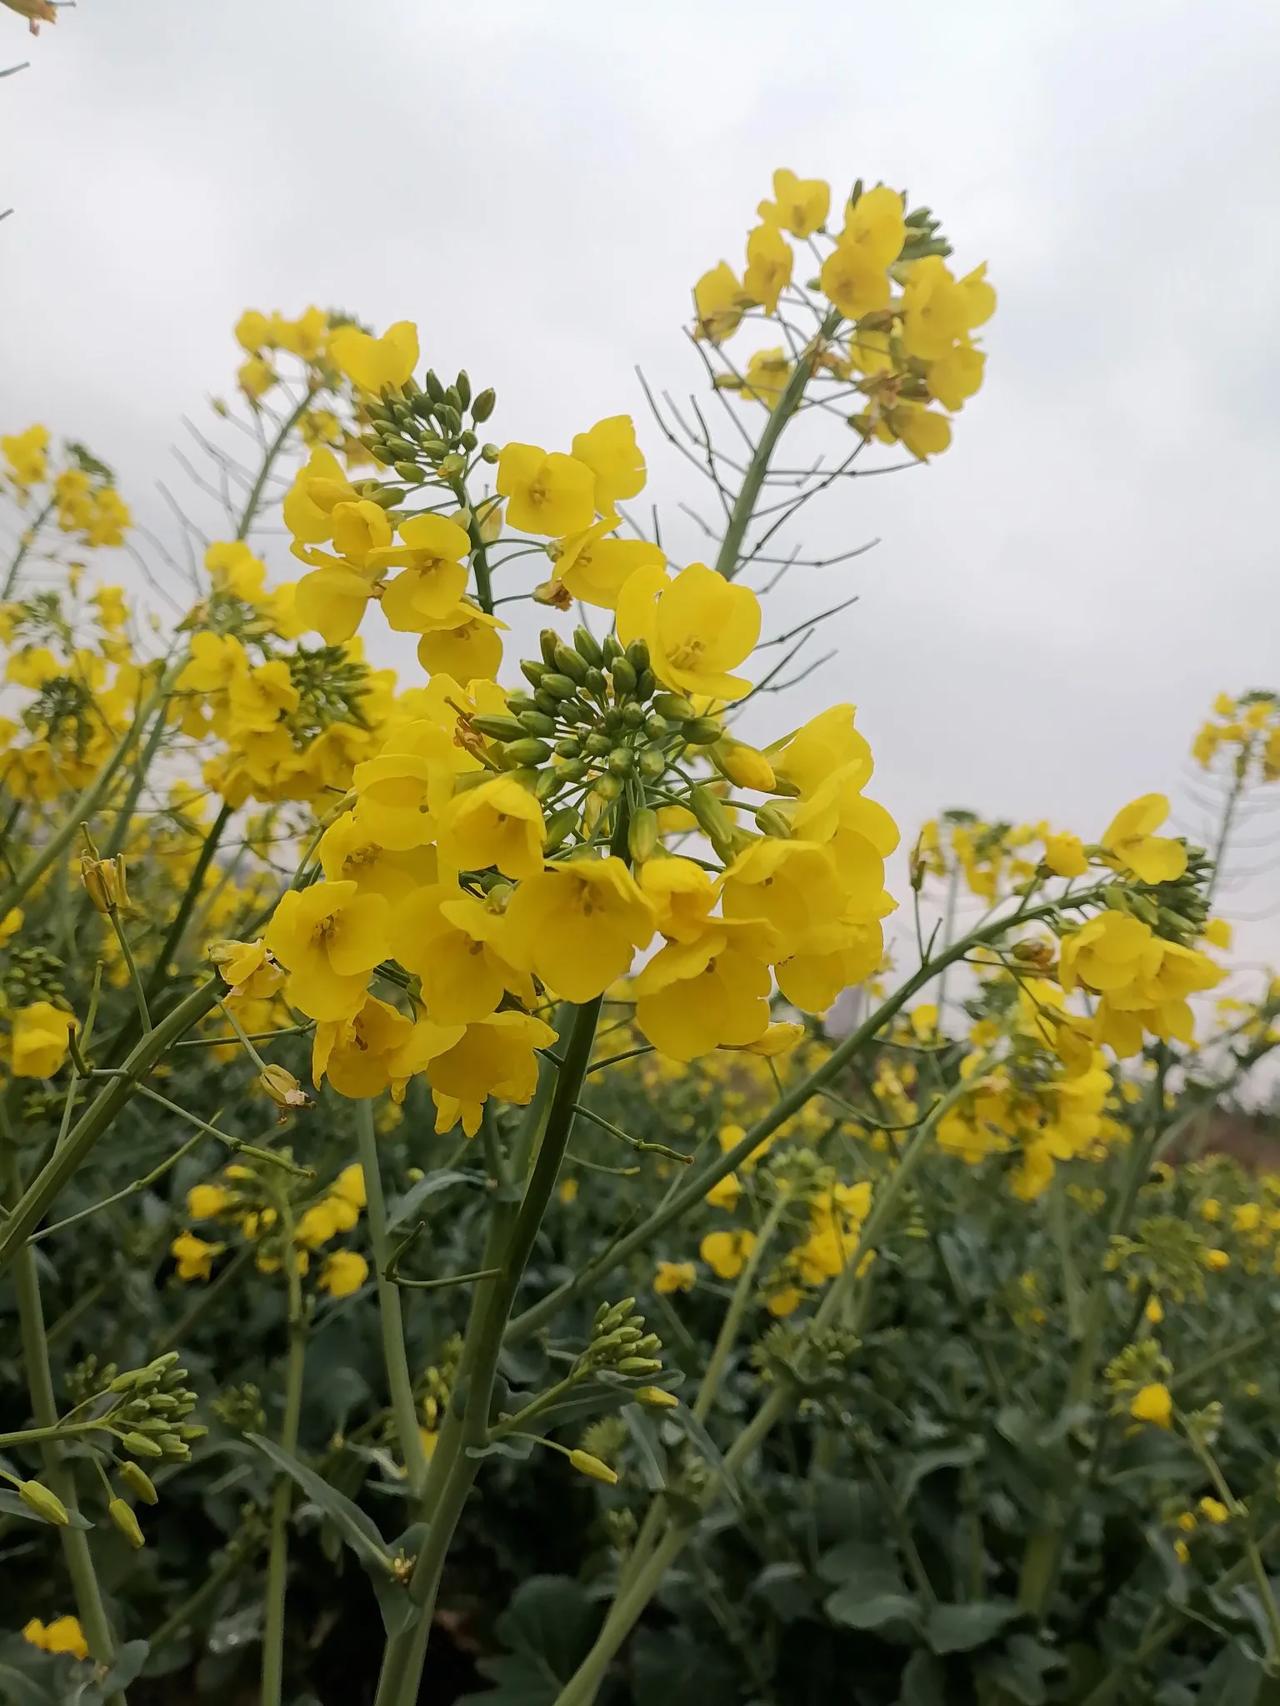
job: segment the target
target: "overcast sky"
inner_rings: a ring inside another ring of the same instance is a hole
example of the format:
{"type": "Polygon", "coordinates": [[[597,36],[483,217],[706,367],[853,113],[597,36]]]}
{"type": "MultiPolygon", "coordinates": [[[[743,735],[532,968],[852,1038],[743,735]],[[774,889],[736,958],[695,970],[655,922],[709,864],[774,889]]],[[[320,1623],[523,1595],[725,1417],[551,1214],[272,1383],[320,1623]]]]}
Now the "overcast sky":
{"type": "MultiPolygon", "coordinates": [[[[648,0],[641,5],[353,0],[83,0],[32,43],[8,12],[0,14],[0,66],[28,57],[32,68],[0,84],[0,236],[0,431],[37,419],[98,449],[141,514],[166,527],[151,484],[176,477],[169,451],[182,412],[201,418],[239,359],[229,329],[243,307],[344,306],[377,324],[415,318],[427,360],[499,389],[493,436],[559,445],[602,414],[634,412],[670,543],[698,556],[696,533],[674,510],[690,482],[647,418],[632,366],[679,393],[701,372],[681,336],[693,279],[722,256],[738,264],[745,232],[778,164],[835,181],[883,178],[939,212],[964,266],[988,259],[1001,304],[987,329],[988,385],[958,421],[954,448],[933,467],[845,486],[806,525],[804,540],[820,555],[878,536],[879,548],[851,566],[794,575],[767,633],[856,590],[862,600],[827,628],[840,659],[797,691],[793,716],[851,697],[879,760],[874,790],[907,828],[947,804],[1100,832],[1118,804],[1148,788],[1172,793],[1187,831],[1204,829],[1187,788],[1186,747],[1217,690],[1280,685],[1280,595],[1274,506],[1280,448],[1276,160],[1280,157],[1280,14],[1270,0],[1078,0],[1072,6],[1011,0],[834,6],[827,0],[648,0]]],[[[1243,919],[1243,952],[1280,957],[1275,867],[1222,896],[1243,919]]],[[[1237,866],[1255,873],[1267,855],[1242,845],[1237,866]]],[[[293,578],[282,543],[267,542],[274,567],[293,578]]]]}

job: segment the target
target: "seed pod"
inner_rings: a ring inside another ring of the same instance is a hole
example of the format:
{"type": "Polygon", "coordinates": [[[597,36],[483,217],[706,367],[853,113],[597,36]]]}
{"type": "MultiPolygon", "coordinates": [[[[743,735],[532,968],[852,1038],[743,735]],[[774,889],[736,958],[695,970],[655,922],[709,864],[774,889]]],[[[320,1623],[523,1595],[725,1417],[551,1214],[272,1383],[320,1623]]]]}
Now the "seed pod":
{"type": "Polygon", "coordinates": [[[496,402],[496,392],[491,388],[487,388],[476,396],[471,407],[471,417],[477,424],[481,424],[491,416],[496,402]]]}
{"type": "Polygon", "coordinates": [[[119,1532],[123,1534],[131,1547],[139,1551],[146,1543],[135,1513],[125,1500],[117,1497],[110,1500],[107,1508],[110,1520],[119,1532]]]}
{"type": "Polygon", "coordinates": [[[573,643],[580,657],[589,665],[599,667],[603,661],[603,652],[599,643],[585,626],[579,625],[573,631],[573,643]]]}
{"type": "Polygon", "coordinates": [[[653,856],[659,841],[659,827],[656,813],[652,808],[642,807],[633,814],[628,829],[628,850],[633,861],[640,863],[653,856]]]}
{"type": "Polygon", "coordinates": [[[17,1488],[18,1495],[24,1504],[44,1521],[57,1526],[68,1526],[70,1521],[69,1513],[60,1498],[40,1482],[35,1480],[20,1482],[17,1488]]]}
{"type": "Polygon", "coordinates": [[[691,701],[686,696],[664,691],[653,698],[653,708],[662,716],[674,722],[684,722],[696,717],[697,713],[691,701]]]}
{"type": "Polygon", "coordinates": [[[588,674],[588,666],[576,650],[558,641],[555,648],[553,664],[558,671],[578,684],[585,682],[588,674]]]}
{"type": "Polygon", "coordinates": [[[569,700],[576,698],[577,688],[575,682],[563,673],[547,672],[542,677],[540,685],[544,691],[550,694],[557,700],[569,700]]]}
{"type": "Polygon", "coordinates": [[[139,1465],[127,1459],[120,1466],[119,1472],[121,1480],[136,1497],[149,1506],[155,1506],[158,1502],[158,1493],[151,1479],[139,1465]]]}

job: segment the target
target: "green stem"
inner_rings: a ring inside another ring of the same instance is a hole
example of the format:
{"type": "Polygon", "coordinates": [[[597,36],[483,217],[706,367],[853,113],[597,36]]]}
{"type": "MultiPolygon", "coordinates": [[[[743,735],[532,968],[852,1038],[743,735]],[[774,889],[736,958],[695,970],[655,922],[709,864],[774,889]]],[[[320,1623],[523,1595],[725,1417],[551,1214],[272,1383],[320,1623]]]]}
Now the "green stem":
{"type": "Polygon", "coordinates": [[[705,1371],[692,1412],[696,1421],[705,1422],[713,1406],[736,1342],[741,1324],[751,1299],[757,1273],[786,1207],[786,1200],[780,1195],[770,1210],[739,1277],[705,1371]]]}
{"type": "Polygon", "coordinates": [[[215,1005],[220,990],[216,978],[190,994],[141,1039],[126,1060],[120,1074],[110,1079],[26,1189],[0,1230],[0,1273],[13,1261],[48,1208],[137,1089],[150,1069],[167,1051],[169,1047],[215,1005]]]}
{"type": "Polygon", "coordinates": [[[169,969],[177,954],[202,888],[205,877],[216,854],[233,809],[229,804],[223,803],[203,843],[180,903],[152,969],[146,988],[148,995],[154,995],[162,986],[170,974],[169,969]]]}
{"type": "Polygon", "coordinates": [[[205,1286],[191,1306],[157,1343],[154,1354],[159,1355],[183,1343],[197,1323],[233,1284],[248,1264],[254,1253],[253,1246],[245,1244],[209,1284],[205,1286]]]}
{"type": "Polygon", "coordinates": [[[120,919],[118,908],[112,907],[107,915],[122,954],[137,1007],[138,1015],[144,1034],[150,1032],[152,1025],[147,996],[127,935],[120,919]]]}
{"type": "MultiPolygon", "coordinates": [[[[24,1366],[33,1412],[38,1428],[48,1433],[42,1446],[45,1480],[70,1513],[77,1514],[75,1482],[56,1436],[59,1418],[51,1371],[35,1251],[24,1244],[17,1253],[14,1276],[24,1366]]],[[[115,1660],[115,1641],[101,1593],[86,1532],[68,1525],[59,1529],[65,1563],[71,1580],[78,1616],[93,1658],[101,1665],[110,1666],[115,1660]]],[[[5,1196],[11,1198],[22,1188],[16,1155],[11,1144],[5,1143],[5,1196]]],[[[123,1690],[112,1692],[108,1706],[128,1706],[123,1690]]]]}
{"type": "MultiPolygon", "coordinates": [[[[946,966],[962,959],[975,947],[998,939],[1014,922],[1020,927],[1058,912],[1056,901],[1021,912],[1016,919],[998,919],[971,932],[935,958],[927,961],[860,1026],[832,1050],[825,1061],[790,1090],[730,1148],[693,1172],[643,1222],[512,1322],[507,1343],[520,1343],[552,1317],[565,1301],[594,1285],[602,1275],[649,1245],[667,1227],[702,1202],[708,1190],[739,1167],[760,1146],[843,1071],[913,997],[946,966]]],[[[1093,889],[1073,898],[1073,905],[1083,905],[1096,898],[1101,890],[1093,889]]]]}
{"type": "Polygon", "coordinates": [[[0,894],[0,919],[18,905],[54,862],[64,854],[85,821],[91,819],[109,792],[122,765],[140,730],[161,695],[151,695],[138,710],[95,780],[81,793],[55,831],[0,894]]]}
{"type": "Polygon", "coordinates": [[[1244,791],[1246,776],[1246,757],[1241,754],[1225,804],[1222,820],[1212,856],[1212,866],[1205,892],[1205,906],[1209,907],[1216,889],[1238,806],[1244,791]]]}
{"type": "MultiPolygon", "coordinates": [[[[282,1695],[290,1513],[294,1487],[293,1478],[282,1472],[277,1477],[273,1493],[269,1530],[270,1538],[265,1602],[260,1700],[263,1706],[280,1706],[282,1695]]],[[[280,1444],[289,1455],[296,1454],[301,1412],[306,1343],[306,1328],[301,1280],[288,1203],[281,1197],[285,1271],[287,1280],[289,1345],[280,1444]]]]}
{"type": "Polygon", "coordinates": [[[358,1152],[365,1184],[367,1221],[373,1253],[383,1356],[396,1431],[411,1490],[416,1497],[422,1493],[428,1470],[428,1461],[422,1441],[407,1356],[400,1294],[397,1284],[386,1276],[390,1255],[386,1209],[371,1101],[361,1100],[356,1109],[358,1152]]]}
{"type": "Polygon", "coordinates": [[[716,571],[729,580],[734,579],[741,566],[741,550],[775,449],[785,428],[798,409],[821,348],[840,324],[841,315],[833,309],[826,317],[816,337],[798,361],[777,403],[770,413],[747,467],[730,515],[715,565],[716,571]]]}
{"type": "Polygon", "coordinates": [[[274,464],[285,445],[289,434],[310,405],[312,400],[311,392],[307,391],[297,405],[283,421],[275,437],[266,449],[258,474],[248,494],[235,534],[235,539],[241,541],[246,539],[259,509],[266,483],[274,464]]]}
{"type": "Polygon", "coordinates": [[[17,551],[9,567],[0,597],[0,603],[8,602],[13,594],[21,567],[41,528],[55,506],[55,500],[51,497],[37,516],[32,525],[21,537],[17,551]]]}

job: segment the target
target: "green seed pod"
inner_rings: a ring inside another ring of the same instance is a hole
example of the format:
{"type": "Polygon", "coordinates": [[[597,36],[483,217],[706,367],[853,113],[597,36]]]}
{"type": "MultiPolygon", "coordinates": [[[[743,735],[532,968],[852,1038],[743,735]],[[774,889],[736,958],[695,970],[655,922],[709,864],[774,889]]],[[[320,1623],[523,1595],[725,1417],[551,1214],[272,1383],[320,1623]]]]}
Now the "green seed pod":
{"type": "Polygon", "coordinates": [[[541,688],[558,700],[570,700],[576,698],[577,688],[576,683],[566,675],[555,672],[548,672],[543,675],[540,684],[541,688]]]}
{"type": "Polygon", "coordinates": [[[637,675],[641,674],[650,664],[650,654],[646,640],[636,639],[627,646],[626,655],[637,675]]]}
{"type": "Polygon", "coordinates": [[[562,738],[555,743],[554,752],[559,757],[567,759],[576,759],[580,757],[582,752],[582,744],[577,737],[568,736],[562,738]]]}
{"type": "Polygon", "coordinates": [[[506,748],[506,754],[517,766],[538,766],[543,764],[551,757],[551,748],[545,741],[531,736],[512,741],[506,748]]]}
{"type": "Polygon", "coordinates": [[[720,739],[723,733],[723,729],[718,720],[712,717],[702,717],[693,719],[685,724],[681,732],[683,740],[689,745],[711,745],[720,739]]]}
{"type": "Polygon", "coordinates": [[[640,863],[652,857],[659,843],[659,827],[656,813],[652,808],[642,807],[633,814],[628,827],[628,851],[633,861],[640,863]]]}
{"type": "Polygon", "coordinates": [[[472,394],[470,379],[465,370],[460,370],[452,388],[459,400],[461,406],[465,407],[470,403],[472,394]]]}
{"type": "Polygon", "coordinates": [[[108,1514],[112,1523],[125,1538],[133,1549],[140,1550],[146,1543],[135,1513],[125,1500],[117,1497],[108,1502],[108,1514]]]}
{"type": "Polygon", "coordinates": [[[589,665],[598,667],[602,664],[604,655],[600,644],[585,626],[579,625],[573,631],[573,643],[580,657],[589,665]]]}
{"type": "Polygon", "coordinates": [[[637,673],[628,657],[622,656],[614,660],[611,667],[611,673],[615,695],[620,698],[629,696],[634,692],[637,682],[637,673]]]}
{"type": "Polygon", "coordinates": [[[158,1502],[158,1493],[151,1479],[139,1465],[126,1459],[121,1465],[119,1471],[120,1479],[133,1494],[144,1503],[154,1507],[158,1502]]]}
{"type": "Polygon", "coordinates": [[[629,747],[619,747],[612,751],[608,760],[608,768],[613,775],[625,778],[633,773],[635,762],[633,750],[629,747]]]}
{"type": "Polygon", "coordinates": [[[545,663],[527,659],[521,661],[519,667],[526,678],[535,689],[539,687],[548,667],[545,663]]]}
{"type": "Polygon", "coordinates": [[[656,780],[664,774],[667,766],[666,753],[659,747],[647,747],[640,752],[637,762],[637,766],[640,776],[646,780],[656,780]]]}
{"type": "Polygon", "coordinates": [[[583,743],[583,749],[586,754],[592,757],[606,758],[612,752],[613,743],[608,735],[599,731],[587,735],[583,743]]]}
{"type": "Polygon", "coordinates": [[[664,692],[656,695],[653,700],[653,708],[662,716],[674,722],[684,722],[696,717],[697,713],[691,701],[685,696],[669,692],[664,692]]]}
{"type": "Polygon", "coordinates": [[[69,1513],[59,1497],[37,1480],[29,1480],[20,1483],[17,1488],[18,1495],[24,1504],[44,1521],[57,1526],[67,1526],[70,1520],[69,1513]]]}
{"type": "Polygon", "coordinates": [[[553,664],[556,669],[579,685],[585,682],[588,672],[588,666],[575,649],[560,642],[556,645],[553,664]]]}
{"type": "Polygon", "coordinates": [[[395,471],[400,478],[412,486],[418,485],[421,480],[421,472],[416,463],[410,460],[400,460],[393,464],[395,471]]]}
{"type": "Polygon", "coordinates": [[[555,718],[535,709],[520,713],[518,723],[525,733],[545,738],[553,736],[557,727],[555,718]]]}
{"type": "Polygon", "coordinates": [[[485,422],[491,415],[496,403],[496,392],[491,388],[487,388],[476,396],[471,407],[471,417],[478,424],[485,422]]]}
{"type": "Polygon", "coordinates": [[[513,717],[496,714],[482,714],[471,717],[472,726],[486,738],[503,742],[520,740],[527,731],[520,721],[513,717]]]}
{"type": "Polygon", "coordinates": [[[539,641],[542,657],[547,668],[554,671],[558,669],[556,656],[560,641],[559,636],[555,630],[550,628],[544,628],[539,635],[539,641]]]}

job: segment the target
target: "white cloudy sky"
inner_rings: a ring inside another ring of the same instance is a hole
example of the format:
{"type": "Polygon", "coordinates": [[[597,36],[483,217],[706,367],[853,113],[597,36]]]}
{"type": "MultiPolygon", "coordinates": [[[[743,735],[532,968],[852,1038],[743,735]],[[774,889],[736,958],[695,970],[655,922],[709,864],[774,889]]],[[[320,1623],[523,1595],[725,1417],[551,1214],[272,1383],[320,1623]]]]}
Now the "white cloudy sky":
{"type": "MultiPolygon", "coordinates": [[[[1119,802],[1153,787],[1175,795],[1185,829],[1200,830],[1184,754],[1198,716],[1217,690],[1280,683],[1280,588],[1274,526],[1280,273],[1274,164],[1280,150],[1280,15],[1269,0],[1081,0],[1071,6],[1010,0],[834,7],[825,0],[649,0],[642,6],[393,0],[84,0],[31,44],[17,19],[0,14],[0,66],[28,57],[32,68],[0,84],[0,203],[17,209],[0,229],[0,427],[40,419],[99,448],[148,520],[167,525],[150,484],[176,475],[169,454],[178,418],[227,386],[237,356],[228,330],[243,306],[345,305],[373,322],[416,318],[429,360],[499,388],[495,435],[558,444],[603,413],[635,412],[669,529],[694,555],[697,539],[674,511],[689,482],[647,421],[632,365],[678,393],[699,381],[680,331],[693,278],[722,255],[734,260],[775,165],[848,181],[884,178],[939,210],[965,264],[988,258],[1001,305],[987,332],[989,384],[959,422],[955,448],[934,467],[846,487],[807,526],[806,541],[821,554],[879,536],[878,550],[850,567],[794,575],[774,629],[855,590],[862,600],[828,629],[841,658],[797,693],[796,713],[849,696],[878,754],[877,791],[907,826],[945,805],[1054,820],[1097,835],[1119,802]]],[[[1223,895],[1247,923],[1245,951],[1280,955],[1275,871],[1223,895]]],[[[1266,854],[1241,846],[1238,869],[1256,873],[1266,854]]]]}

